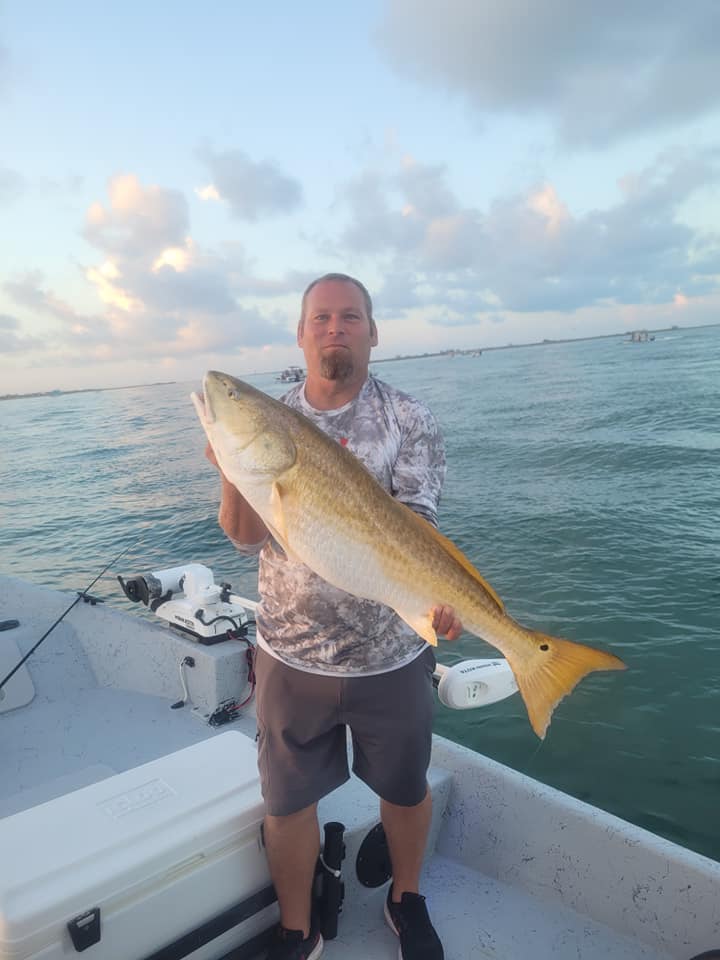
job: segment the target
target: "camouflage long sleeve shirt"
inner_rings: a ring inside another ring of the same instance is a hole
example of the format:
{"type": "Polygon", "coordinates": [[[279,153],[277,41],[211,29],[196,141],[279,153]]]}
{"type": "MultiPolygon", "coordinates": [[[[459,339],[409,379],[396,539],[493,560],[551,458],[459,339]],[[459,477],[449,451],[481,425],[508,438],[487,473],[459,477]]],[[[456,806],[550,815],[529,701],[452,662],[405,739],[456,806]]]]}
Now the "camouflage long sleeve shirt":
{"type": "MultiPolygon", "coordinates": [[[[258,586],[261,601],[256,613],[259,644],[273,655],[292,666],[309,672],[345,676],[374,674],[394,669],[411,661],[425,648],[425,642],[386,605],[358,598],[329,584],[300,562],[291,561],[275,541],[269,538],[260,553],[258,586]]],[[[304,384],[299,384],[281,399],[305,415],[330,436],[357,456],[388,492],[436,526],[437,511],[446,468],[444,442],[435,417],[423,403],[371,376],[353,401],[336,410],[317,411],[305,399],[304,384]]]]}

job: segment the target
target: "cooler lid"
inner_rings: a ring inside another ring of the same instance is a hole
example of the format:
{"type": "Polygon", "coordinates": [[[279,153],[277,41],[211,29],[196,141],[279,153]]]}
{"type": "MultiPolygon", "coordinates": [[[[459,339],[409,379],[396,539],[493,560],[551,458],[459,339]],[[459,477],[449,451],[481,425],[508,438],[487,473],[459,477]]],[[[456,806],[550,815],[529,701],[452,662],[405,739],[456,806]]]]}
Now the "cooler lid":
{"type": "Polygon", "coordinates": [[[249,830],[258,830],[264,812],[260,790],[255,743],[239,731],[228,731],[120,774],[0,820],[0,956],[11,956],[20,943],[108,898],[131,893],[134,886],[147,886],[148,878],[157,877],[193,856],[226,845],[230,837],[239,838],[249,830]]]}

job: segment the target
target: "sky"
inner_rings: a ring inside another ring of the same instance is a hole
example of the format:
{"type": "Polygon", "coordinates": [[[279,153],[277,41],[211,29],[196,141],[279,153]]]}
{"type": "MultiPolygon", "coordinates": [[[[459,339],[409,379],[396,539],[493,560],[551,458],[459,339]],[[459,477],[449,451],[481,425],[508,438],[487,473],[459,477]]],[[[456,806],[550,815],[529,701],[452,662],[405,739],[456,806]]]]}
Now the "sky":
{"type": "Polygon", "coordinates": [[[273,5],[215,0],[109,4],[76,0],[0,0],[0,394],[200,379],[207,368],[243,376],[303,362],[294,340],[302,291],[311,279],[332,270],[361,278],[373,296],[380,339],[375,358],[720,321],[720,4],[715,0],[604,0],[368,0],[363,4],[278,0],[273,5]]]}

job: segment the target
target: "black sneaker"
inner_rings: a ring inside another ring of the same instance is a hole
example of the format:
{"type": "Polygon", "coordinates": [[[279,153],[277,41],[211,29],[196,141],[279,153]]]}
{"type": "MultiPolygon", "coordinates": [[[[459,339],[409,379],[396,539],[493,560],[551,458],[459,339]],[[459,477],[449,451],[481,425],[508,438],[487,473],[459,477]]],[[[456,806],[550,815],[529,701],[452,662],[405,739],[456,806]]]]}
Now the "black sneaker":
{"type": "Polygon", "coordinates": [[[430,920],[423,895],[406,892],[402,894],[401,903],[393,903],[392,898],[392,884],[389,888],[384,911],[387,923],[400,939],[399,960],[444,960],[444,951],[439,938],[430,920]]]}
{"type": "Polygon", "coordinates": [[[303,938],[302,930],[289,930],[278,924],[274,940],[267,955],[266,960],[316,960],[322,955],[324,943],[320,931],[312,930],[307,938],[303,938]]]}

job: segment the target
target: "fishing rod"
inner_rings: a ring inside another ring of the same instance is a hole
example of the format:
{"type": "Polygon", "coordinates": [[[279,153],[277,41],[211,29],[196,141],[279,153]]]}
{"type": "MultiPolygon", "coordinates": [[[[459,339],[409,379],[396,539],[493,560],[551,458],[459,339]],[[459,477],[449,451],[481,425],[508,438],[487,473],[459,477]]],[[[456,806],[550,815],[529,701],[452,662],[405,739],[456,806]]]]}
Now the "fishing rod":
{"type": "Polygon", "coordinates": [[[50,627],[40,639],[21,659],[4,678],[0,683],[0,691],[14,675],[25,663],[40,646],[55,628],[74,607],[81,599],[88,600],[87,593],[107,571],[111,567],[121,559],[128,551],[140,541],[141,537],[139,537],[127,546],[114,559],[110,561],[88,586],[78,593],[75,599],[63,612],[50,627]]]}

